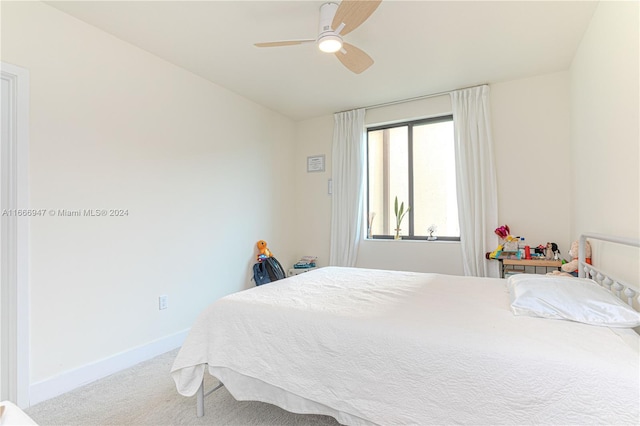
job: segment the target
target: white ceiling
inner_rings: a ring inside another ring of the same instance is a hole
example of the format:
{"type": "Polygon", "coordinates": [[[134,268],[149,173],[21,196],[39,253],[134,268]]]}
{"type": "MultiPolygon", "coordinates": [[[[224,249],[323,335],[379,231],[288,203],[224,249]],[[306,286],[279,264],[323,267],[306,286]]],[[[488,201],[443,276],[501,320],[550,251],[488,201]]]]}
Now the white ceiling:
{"type": "Polygon", "coordinates": [[[319,6],[325,1],[49,1],[48,4],[243,96],[296,120],[329,114],[334,112],[485,83],[493,83],[568,69],[598,2],[589,1],[408,1],[385,0],[367,22],[344,38],[366,52],[376,61],[373,66],[360,75],[352,74],[331,54],[323,54],[313,44],[274,48],[255,48],[253,42],[316,38],[319,6]]]}

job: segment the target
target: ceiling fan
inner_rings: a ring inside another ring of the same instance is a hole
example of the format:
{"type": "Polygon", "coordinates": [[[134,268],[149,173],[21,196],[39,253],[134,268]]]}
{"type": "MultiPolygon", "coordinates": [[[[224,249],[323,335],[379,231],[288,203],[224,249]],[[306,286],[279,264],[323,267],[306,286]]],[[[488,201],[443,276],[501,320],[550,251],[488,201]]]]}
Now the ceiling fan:
{"type": "Polygon", "coordinates": [[[278,47],[312,43],[316,43],[321,51],[334,54],[346,68],[355,73],[360,74],[371,66],[374,62],[370,56],[358,48],[343,41],[343,36],[354,30],[367,20],[377,8],[382,0],[344,0],[339,4],[331,2],[325,3],[320,7],[320,18],[319,33],[316,39],[299,40],[256,43],[256,47],[278,47]]]}

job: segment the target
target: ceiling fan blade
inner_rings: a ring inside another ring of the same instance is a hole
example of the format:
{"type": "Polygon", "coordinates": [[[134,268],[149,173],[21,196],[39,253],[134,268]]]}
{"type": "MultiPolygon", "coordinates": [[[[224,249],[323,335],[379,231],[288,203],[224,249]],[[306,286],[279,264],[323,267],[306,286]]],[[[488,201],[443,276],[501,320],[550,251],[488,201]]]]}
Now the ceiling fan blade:
{"type": "Polygon", "coordinates": [[[284,41],[273,42],[257,43],[253,44],[257,47],[278,47],[285,46],[298,45],[307,43],[311,43],[317,41],[314,39],[310,39],[306,40],[302,40],[284,41]]]}
{"type": "Polygon", "coordinates": [[[369,18],[378,7],[382,0],[343,0],[340,4],[332,22],[332,27],[335,31],[341,24],[344,24],[344,28],[340,31],[340,35],[343,36],[354,30],[369,18]]]}
{"type": "Polygon", "coordinates": [[[344,66],[354,73],[359,74],[369,68],[375,61],[366,53],[360,49],[348,43],[343,43],[342,50],[335,53],[336,56],[344,66]]]}

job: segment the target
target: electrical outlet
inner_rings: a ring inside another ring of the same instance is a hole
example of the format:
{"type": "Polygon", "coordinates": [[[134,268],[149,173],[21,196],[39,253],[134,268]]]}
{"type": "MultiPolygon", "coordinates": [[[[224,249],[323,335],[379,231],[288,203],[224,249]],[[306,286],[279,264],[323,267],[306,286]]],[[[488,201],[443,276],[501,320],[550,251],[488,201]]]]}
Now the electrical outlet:
{"type": "Polygon", "coordinates": [[[166,295],[161,295],[163,296],[159,296],[159,310],[163,310],[168,308],[168,296],[166,295]]]}

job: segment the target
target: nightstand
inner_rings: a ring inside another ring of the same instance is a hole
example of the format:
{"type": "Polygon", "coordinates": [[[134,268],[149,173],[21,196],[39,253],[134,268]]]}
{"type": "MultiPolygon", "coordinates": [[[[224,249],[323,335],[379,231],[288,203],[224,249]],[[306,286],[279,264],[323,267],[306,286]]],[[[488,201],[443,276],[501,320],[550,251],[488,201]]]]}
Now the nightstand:
{"type": "Polygon", "coordinates": [[[505,278],[505,273],[513,272],[520,273],[539,273],[540,268],[544,268],[545,275],[549,269],[555,269],[559,270],[562,265],[562,260],[530,259],[498,259],[500,263],[501,278],[505,278]]]}
{"type": "Polygon", "coordinates": [[[291,268],[288,270],[287,277],[289,277],[297,275],[313,270],[317,269],[317,267],[314,267],[310,268],[302,268],[298,269],[294,268],[291,268]]]}

